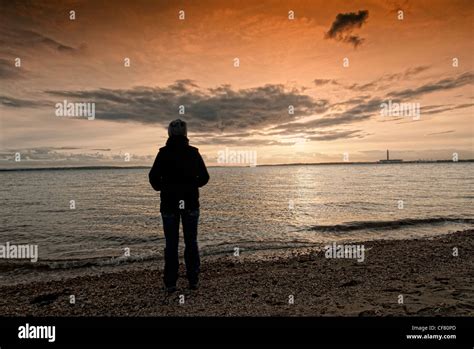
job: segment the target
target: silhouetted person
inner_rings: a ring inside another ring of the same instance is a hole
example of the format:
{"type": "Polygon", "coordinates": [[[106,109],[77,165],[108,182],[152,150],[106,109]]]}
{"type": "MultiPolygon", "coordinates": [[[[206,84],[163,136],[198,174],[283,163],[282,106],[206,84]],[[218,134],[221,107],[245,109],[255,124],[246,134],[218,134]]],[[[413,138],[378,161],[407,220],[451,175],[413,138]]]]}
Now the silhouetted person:
{"type": "Polygon", "coordinates": [[[188,281],[191,289],[197,289],[199,280],[200,260],[197,239],[199,212],[199,188],[208,183],[209,175],[203,160],[197,148],[190,146],[187,136],[187,124],[178,118],[170,123],[168,129],[169,137],[164,147],[160,148],[149,175],[150,184],[156,191],[160,191],[161,203],[160,207],[163,223],[164,233],[166,241],[164,279],[165,289],[169,292],[176,292],[176,284],[178,277],[179,260],[178,255],[179,233],[180,217],[182,221],[185,246],[184,256],[188,281]]]}

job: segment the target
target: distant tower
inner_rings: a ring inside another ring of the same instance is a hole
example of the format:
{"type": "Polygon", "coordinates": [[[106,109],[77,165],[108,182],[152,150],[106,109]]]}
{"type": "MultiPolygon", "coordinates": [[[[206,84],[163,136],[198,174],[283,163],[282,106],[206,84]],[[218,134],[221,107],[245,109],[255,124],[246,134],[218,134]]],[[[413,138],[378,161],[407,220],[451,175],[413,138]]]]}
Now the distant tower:
{"type": "Polygon", "coordinates": [[[390,156],[388,148],[386,151],[386,159],[382,160],[379,160],[379,163],[401,163],[404,161],[401,159],[390,159],[390,156]]]}

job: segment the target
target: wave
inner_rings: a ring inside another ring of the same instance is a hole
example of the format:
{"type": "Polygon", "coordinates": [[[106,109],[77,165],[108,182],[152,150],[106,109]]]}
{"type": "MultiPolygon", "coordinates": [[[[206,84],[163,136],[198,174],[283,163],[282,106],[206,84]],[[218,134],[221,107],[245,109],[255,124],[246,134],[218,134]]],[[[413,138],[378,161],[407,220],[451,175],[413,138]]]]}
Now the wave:
{"type": "Polygon", "coordinates": [[[95,267],[110,266],[114,266],[131,263],[156,260],[160,260],[163,258],[160,254],[150,253],[152,254],[137,256],[101,257],[84,258],[74,259],[41,260],[34,263],[23,260],[10,260],[0,264],[0,271],[19,270],[24,270],[31,269],[39,271],[42,270],[69,269],[74,268],[95,267]]]}
{"type": "Polygon", "coordinates": [[[397,229],[409,226],[429,225],[433,225],[449,223],[470,224],[474,224],[474,219],[464,218],[440,217],[435,217],[433,218],[411,219],[412,218],[388,221],[357,221],[334,225],[317,225],[302,229],[298,231],[306,231],[308,230],[322,232],[346,232],[373,229],[381,229],[386,230],[397,229]]]}
{"type": "MultiPolygon", "coordinates": [[[[0,272],[4,271],[21,270],[48,271],[67,269],[72,269],[101,267],[125,265],[133,264],[139,262],[163,262],[163,252],[155,252],[139,255],[123,256],[100,256],[81,258],[43,259],[33,263],[26,260],[0,260],[0,272]]],[[[294,248],[306,248],[316,246],[312,243],[306,242],[294,242],[274,241],[263,245],[259,243],[248,241],[247,243],[243,242],[238,243],[241,253],[252,253],[264,251],[287,250],[294,248]]],[[[201,252],[201,257],[206,257],[230,255],[234,252],[235,243],[225,243],[202,249],[201,252]]]]}

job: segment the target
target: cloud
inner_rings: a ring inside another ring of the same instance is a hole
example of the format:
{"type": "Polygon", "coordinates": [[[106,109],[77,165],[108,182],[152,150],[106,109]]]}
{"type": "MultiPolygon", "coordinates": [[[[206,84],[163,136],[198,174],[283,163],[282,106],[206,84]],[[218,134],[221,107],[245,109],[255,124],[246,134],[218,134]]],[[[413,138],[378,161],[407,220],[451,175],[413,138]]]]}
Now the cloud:
{"type": "Polygon", "coordinates": [[[315,79],[314,82],[316,86],[326,85],[330,84],[345,88],[349,90],[362,92],[370,90],[378,90],[385,89],[391,86],[394,82],[410,80],[413,77],[429,69],[431,66],[418,66],[410,68],[398,73],[385,74],[371,81],[362,83],[346,84],[341,83],[334,79],[315,79]]]}
{"type": "Polygon", "coordinates": [[[82,149],[77,147],[64,146],[62,147],[52,147],[49,149],[65,150],[77,150],[82,149]]]}
{"type": "MultiPolygon", "coordinates": [[[[328,108],[329,112],[319,118],[305,122],[291,122],[275,126],[271,129],[277,134],[290,134],[294,133],[309,134],[316,132],[320,129],[352,124],[370,119],[375,116],[380,115],[380,105],[385,102],[391,99],[396,102],[402,99],[408,99],[421,96],[435,91],[448,90],[468,84],[472,83],[472,73],[468,72],[455,77],[448,78],[433,82],[428,83],[416,89],[406,89],[399,91],[393,91],[389,93],[384,97],[376,97],[369,94],[353,97],[347,100],[336,103],[330,104],[328,108]],[[337,109],[344,109],[336,112],[337,109]]],[[[384,75],[378,79],[368,83],[352,85],[345,85],[345,87],[354,90],[371,90],[367,92],[374,93],[383,83],[391,81],[405,80],[428,69],[428,66],[418,66],[399,73],[384,75]]],[[[446,105],[426,106],[421,108],[421,114],[426,115],[437,114],[449,111],[473,107],[472,103],[456,105],[446,105]]],[[[333,79],[316,79],[320,85],[325,84],[332,83],[333,79]]],[[[399,120],[402,118],[396,118],[389,121],[399,120]]]]}
{"type": "Polygon", "coordinates": [[[388,97],[393,97],[403,99],[411,98],[420,96],[429,93],[440,91],[450,90],[456,88],[470,84],[474,83],[474,74],[471,72],[465,72],[455,77],[451,77],[442,79],[435,82],[431,82],[414,89],[406,89],[389,93],[388,97]]]}
{"type": "Polygon", "coordinates": [[[59,102],[65,99],[69,101],[96,102],[96,119],[125,122],[139,122],[145,124],[159,124],[166,125],[177,116],[179,105],[185,106],[185,114],[180,116],[189,123],[189,132],[212,132],[219,131],[234,132],[255,129],[296,120],[301,117],[322,113],[327,110],[329,101],[321,99],[316,99],[304,94],[299,89],[288,89],[281,85],[266,85],[259,87],[235,90],[230,85],[224,85],[211,89],[203,89],[190,80],[180,80],[166,87],[137,87],[125,90],[102,89],[85,91],[45,91],[51,96],[60,98],[59,102]],[[294,114],[289,114],[288,109],[291,104],[295,107],[294,114]]]}
{"type": "Polygon", "coordinates": [[[474,106],[474,104],[470,103],[465,103],[467,104],[451,105],[453,104],[447,105],[440,105],[426,106],[421,108],[420,111],[422,115],[430,115],[443,113],[443,112],[455,110],[469,108],[473,106],[474,106]]]}
{"type": "Polygon", "coordinates": [[[292,145],[296,142],[287,142],[277,141],[266,139],[259,139],[243,138],[237,139],[221,135],[217,136],[215,135],[212,137],[192,137],[191,141],[193,145],[207,145],[235,147],[248,147],[269,146],[280,145],[284,146],[288,145],[292,145]]]}
{"type": "Polygon", "coordinates": [[[357,13],[353,12],[347,13],[339,13],[336,17],[329,30],[326,34],[326,38],[334,40],[352,44],[355,48],[359,46],[364,40],[358,36],[352,34],[352,31],[357,28],[360,28],[366,21],[368,17],[369,13],[367,10],[362,10],[357,13]]]}
{"type": "Polygon", "coordinates": [[[447,131],[432,133],[427,134],[428,136],[435,135],[440,135],[445,134],[452,133],[455,131],[453,130],[449,130],[447,131]]]}
{"type": "MultiPolygon", "coordinates": [[[[13,108],[52,107],[56,103],[66,100],[70,102],[94,102],[96,106],[96,119],[117,122],[133,122],[145,124],[167,126],[169,122],[178,116],[178,109],[181,104],[185,107],[185,114],[179,116],[188,122],[189,132],[199,144],[214,144],[288,145],[288,141],[276,141],[269,137],[307,137],[311,140],[328,140],[366,136],[354,131],[340,130],[336,133],[330,133],[330,128],[345,126],[365,121],[380,115],[381,104],[389,100],[397,102],[404,98],[422,95],[436,90],[449,89],[472,82],[472,73],[466,73],[437,81],[433,81],[414,89],[405,89],[375,96],[383,83],[407,79],[429,69],[425,66],[419,66],[396,73],[382,75],[379,79],[356,85],[339,85],[357,90],[364,90],[364,94],[353,96],[346,100],[331,102],[325,99],[317,99],[305,94],[305,89],[295,87],[289,88],[281,84],[269,84],[258,87],[243,89],[234,89],[229,85],[222,85],[212,88],[201,88],[195,81],[188,79],[178,80],[164,87],[147,87],[141,86],[128,89],[110,89],[102,88],[93,90],[45,91],[49,100],[38,101],[0,96],[0,104],[13,108]],[[288,114],[288,105],[294,105],[295,114],[288,114]],[[210,141],[217,133],[219,141],[210,141]]],[[[424,115],[437,114],[452,110],[472,107],[473,104],[443,105],[424,106],[421,110],[424,115]]],[[[315,85],[340,84],[333,79],[314,79],[315,85]]]]}
{"type": "Polygon", "coordinates": [[[0,94],[0,105],[2,105],[6,107],[17,108],[35,108],[45,106],[46,104],[45,102],[15,98],[6,96],[1,96],[0,94]]]}
{"type": "Polygon", "coordinates": [[[334,79],[316,79],[313,81],[316,86],[320,86],[330,84],[338,85],[338,82],[334,79]]]}
{"type": "Polygon", "coordinates": [[[0,29],[0,43],[3,50],[7,48],[16,48],[18,47],[32,49],[45,48],[54,50],[63,53],[73,53],[79,50],[79,49],[62,43],[50,37],[33,30],[14,28],[16,29],[6,28],[0,29]]]}
{"type": "Polygon", "coordinates": [[[139,163],[144,164],[148,164],[154,159],[154,155],[144,155],[129,154],[130,161],[125,161],[125,154],[121,152],[117,152],[104,154],[104,152],[110,152],[112,149],[91,149],[93,152],[89,150],[77,147],[35,147],[37,148],[17,149],[8,149],[0,154],[0,160],[2,164],[9,163],[18,167],[23,167],[23,165],[57,166],[68,165],[77,165],[75,166],[104,164],[105,165],[126,166],[135,165],[139,163]],[[14,159],[17,152],[21,154],[21,162],[15,162],[14,159]]]}
{"type": "Polygon", "coordinates": [[[308,137],[307,139],[313,141],[330,141],[339,139],[358,138],[363,138],[364,136],[365,135],[361,134],[361,130],[330,130],[332,131],[322,132],[317,132],[317,134],[313,136],[308,137]]]}
{"type": "Polygon", "coordinates": [[[208,137],[204,137],[200,136],[196,137],[192,137],[192,143],[196,145],[211,145],[248,147],[267,146],[291,146],[300,142],[302,138],[306,141],[331,141],[339,139],[356,138],[362,138],[366,136],[361,130],[345,130],[335,129],[337,130],[317,131],[308,130],[300,132],[297,138],[295,138],[295,133],[287,133],[286,130],[269,133],[273,136],[278,136],[282,137],[278,140],[255,138],[237,138],[232,135],[223,135],[208,137]]]}
{"type": "Polygon", "coordinates": [[[328,114],[313,120],[305,122],[295,122],[279,125],[272,128],[272,130],[281,130],[288,134],[297,133],[305,133],[316,132],[316,129],[350,124],[370,119],[375,114],[380,112],[380,105],[383,101],[377,98],[373,98],[365,103],[361,103],[342,112],[328,114]]]}
{"type": "Polygon", "coordinates": [[[343,43],[344,42],[352,44],[354,47],[355,48],[359,46],[365,40],[355,35],[349,35],[342,38],[343,43]]]}
{"type": "Polygon", "coordinates": [[[361,95],[350,98],[350,99],[335,103],[332,106],[332,108],[335,108],[341,106],[347,106],[363,104],[370,100],[371,96],[369,95],[361,95]]]}

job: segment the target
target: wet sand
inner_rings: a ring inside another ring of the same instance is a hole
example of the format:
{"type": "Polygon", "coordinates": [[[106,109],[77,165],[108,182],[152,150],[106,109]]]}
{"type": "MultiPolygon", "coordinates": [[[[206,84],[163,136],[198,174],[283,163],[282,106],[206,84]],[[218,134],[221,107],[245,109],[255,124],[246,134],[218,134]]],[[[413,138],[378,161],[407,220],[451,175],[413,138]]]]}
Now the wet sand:
{"type": "Polygon", "coordinates": [[[353,259],[327,259],[323,250],[297,250],[284,254],[276,253],[264,260],[251,260],[244,256],[238,257],[231,256],[203,260],[200,290],[195,291],[188,290],[182,267],[177,292],[168,296],[162,290],[162,272],[158,267],[139,271],[123,271],[92,276],[82,276],[61,281],[39,282],[20,285],[0,287],[0,314],[6,316],[234,316],[474,316],[474,229],[428,239],[410,240],[373,241],[364,243],[366,259],[361,263],[353,259]],[[70,304],[70,294],[75,296],[75,304],[70,304]],[[458,249],[458,257],[453,256],[453,247],[458,249]],[[402,294],[404,303],[399,303],[402,294]]]}

